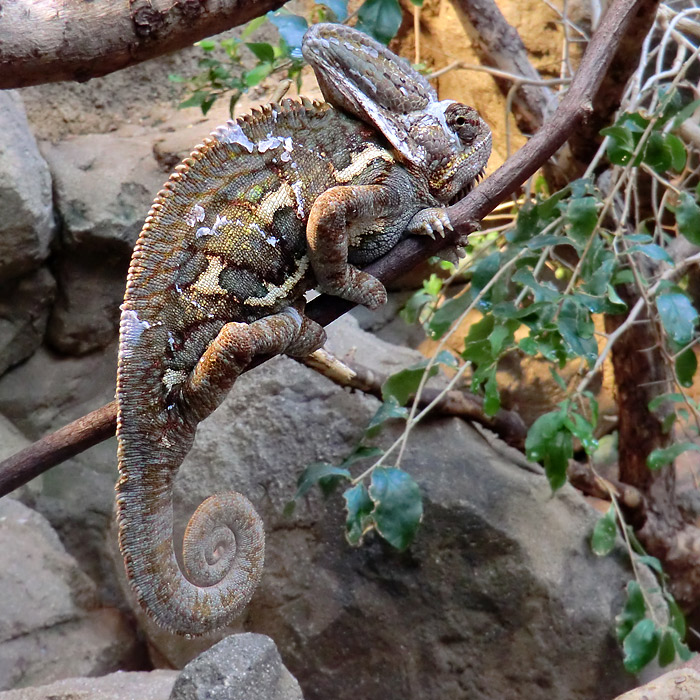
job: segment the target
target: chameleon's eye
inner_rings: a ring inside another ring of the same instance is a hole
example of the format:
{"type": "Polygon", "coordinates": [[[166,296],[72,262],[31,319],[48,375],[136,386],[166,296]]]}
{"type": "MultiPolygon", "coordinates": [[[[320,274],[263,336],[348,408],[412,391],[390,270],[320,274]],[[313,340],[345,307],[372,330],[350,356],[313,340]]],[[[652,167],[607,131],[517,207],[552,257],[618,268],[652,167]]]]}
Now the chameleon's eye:
{"type": "Polygon", "coordinates": [[[466,145],[470,145],[478,136],[482,122],[477,112],[472,108],[459,103],[453,103],[446,109],[445,114],[448,126],[457,134],[461,142],[466,145]]]}

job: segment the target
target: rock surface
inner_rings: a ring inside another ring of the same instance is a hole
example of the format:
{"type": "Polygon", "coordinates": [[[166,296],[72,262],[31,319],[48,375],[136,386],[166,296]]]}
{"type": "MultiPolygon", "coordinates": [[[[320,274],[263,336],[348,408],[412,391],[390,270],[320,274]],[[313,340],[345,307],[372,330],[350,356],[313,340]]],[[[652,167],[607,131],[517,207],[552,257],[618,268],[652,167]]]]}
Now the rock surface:
{"type": "Polygon", "coordinates": [[[36,687],[11,690],[0,693],[0,700],[168,700],[174,682],[178,675],[176,671],[157,670],[149,672],[117,672],[94,678],[71,678],[36,687]]]}
{"type": "Polygon", "coordinates": [[[42,344],[51,306],[55,297],[56,285],[54,278],[45,267],[0,285],[0,376],[8,369],[31,356],[42,344]]]}
{"type": "Polygon", "coordinates": [[[134,668],[138,661],[139,648],[131,629],[117,610],[99,608],[95,585],[78,567],[74,559],[67,554],[56,534],[42,516],[11,498],[4,498],[0,503],[0,654],[0,689],[39,684],[76,675],[97,675],[123,668],[134,668]]]}
{"type": "Polygon", "coordinates": [[[17,93],[10,91],[0,91],[0,212],[0,283],[22,276],[35,269],[47,258],[54,229],[51,186],[51,180],[46,162],[40,154],[35,140],[29,129],[23,105],[17,93]]]}
{"type": "Polygon", "coordinates": [[[169,700],[304,700],[298,683],[285,667],[274,643],[270,638],[259,634],[241,634],[229,636],[186,665],[174,686],[169,700]]]}

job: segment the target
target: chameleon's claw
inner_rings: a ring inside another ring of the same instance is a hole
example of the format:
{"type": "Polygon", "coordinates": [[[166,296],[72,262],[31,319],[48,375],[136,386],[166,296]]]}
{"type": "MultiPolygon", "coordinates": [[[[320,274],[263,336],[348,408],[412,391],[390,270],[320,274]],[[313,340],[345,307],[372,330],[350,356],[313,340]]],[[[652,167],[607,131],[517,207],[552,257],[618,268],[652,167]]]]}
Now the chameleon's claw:
{"type": "Polygon", "coordinates": [[[443,239],[446,234],[446,230],[452,231],[453,227],[444,208],[435,207],[423,210],[417,213],[409,223],[407,229],[408,233],[416,235],[427,235],[434,239],[436,233],[443,239]]]}

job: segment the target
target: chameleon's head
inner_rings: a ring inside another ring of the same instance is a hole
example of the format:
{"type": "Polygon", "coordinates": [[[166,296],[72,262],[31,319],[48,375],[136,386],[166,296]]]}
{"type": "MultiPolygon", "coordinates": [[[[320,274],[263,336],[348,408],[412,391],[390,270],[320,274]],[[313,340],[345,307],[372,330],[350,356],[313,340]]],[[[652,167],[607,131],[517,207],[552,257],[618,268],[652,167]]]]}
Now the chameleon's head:
{"type": "Polygon", "coordinates": [[[445,100],[440,102],[432,102],[420,113],[406,115],[410,125],[408,130],[412,143],[409,161],[427,173],[432,194],[443,203],[452,203],[462,198],[482,175],[491,153],[492,138],[490,129],[474,108],[451,100],[445,100]]]}
{"type": "Polygon", "coordinates": [[[303,39],[302,50],[304,56],[314,69],[324,96],[331,104],[363,120],[380,131],[395,149],[400,160],[428,176],[431,192],[440,202],[448,203],[463,195],[484,169],[491,151],[491,132],[474,108],[449,100],[438,101],[436,90],[406,61],[398,57],[377,41],[355,29],[338,24],[318,24],[309,28],[303,39]]]}

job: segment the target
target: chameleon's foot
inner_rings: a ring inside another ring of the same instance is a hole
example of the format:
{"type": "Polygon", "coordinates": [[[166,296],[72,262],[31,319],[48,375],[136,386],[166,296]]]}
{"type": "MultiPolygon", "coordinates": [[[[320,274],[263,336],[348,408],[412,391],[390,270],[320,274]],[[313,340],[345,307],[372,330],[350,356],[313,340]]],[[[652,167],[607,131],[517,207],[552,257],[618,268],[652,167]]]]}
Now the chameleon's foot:
{"type": "Polygon", "coordinates": [[[407,227],[407,233],[414,235],[427,235],[434,239],[436,233],[442,238],[446,236],[446,231],[452,231],[453,227],[444,208],[435,207],[422,210],[412,218],[407,227]]]}
{"type": "Polygon", "coordinates": [[[375,277],[348,264],[343,271],[342,277],[328,278],[319,284],[319,290],[334,295],[355,303],[364,305],[371,310],[375,310],[385,303],[387,299],[387,294],[384,285],[375,277]]]}
{"type": "Polygon", "coordinates": [[[449,246],[442,249],[436,253],[436,256],[443,260],[451,263],[454,265],[458,265],[460,260],[466,257],[466,253],[463,247],[459,246],[449,246]]]}

